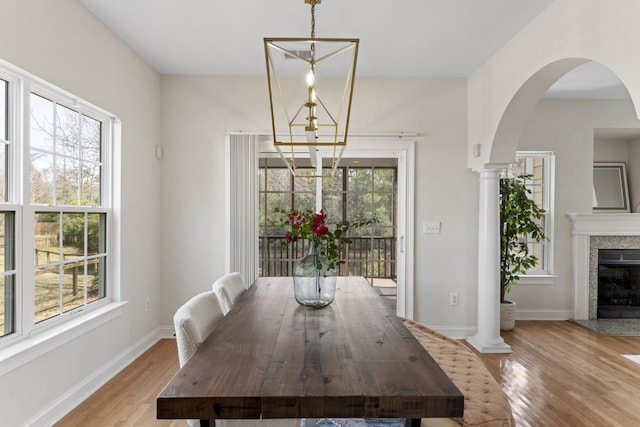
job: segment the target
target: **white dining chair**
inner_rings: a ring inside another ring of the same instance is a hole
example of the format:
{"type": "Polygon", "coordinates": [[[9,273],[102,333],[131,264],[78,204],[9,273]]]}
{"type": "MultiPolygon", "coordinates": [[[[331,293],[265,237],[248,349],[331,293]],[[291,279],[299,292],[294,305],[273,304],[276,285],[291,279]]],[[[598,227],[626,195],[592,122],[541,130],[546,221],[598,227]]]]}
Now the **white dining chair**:
{"type": "Polygon", "coordinates": [[[224,314],[217,296],[214,291],[207,291],[196,295],[190,299],[177,310],[173,318],[176,336],[180,366],[182,367],[197,349],[204,340],[208,337],[215,327],[216,321],[224,316],[224,314]]]}
{"type": "MultiPolygon", "coordinates": [[[[211,333],[215,327],[217,320],[225,316],[217,295],[212,291],[207,291],[196,295],[183,304],[176,312],[173,317],[180,367],[184,365],[202,343],[211,333]]],[[[200,420],[187,420],[188,426],[193,427],[200,426],[200,420]]]]}
{"type": "Polygon", "coordinates": [[[214,282],[212,289],[218,297],[222,308],[225,315],[229,312],[240,296],[244,292],[248,289],[241,274],[237,272],[233,272],[224,275],[214,282]]]}

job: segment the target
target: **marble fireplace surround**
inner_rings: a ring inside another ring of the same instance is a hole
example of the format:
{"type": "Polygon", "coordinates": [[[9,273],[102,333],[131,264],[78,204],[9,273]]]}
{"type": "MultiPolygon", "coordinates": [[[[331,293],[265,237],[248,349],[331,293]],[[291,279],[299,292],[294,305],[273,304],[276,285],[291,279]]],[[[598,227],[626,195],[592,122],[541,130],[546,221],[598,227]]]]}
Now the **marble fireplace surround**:
{"type": "Polygon", "coordinates": [[[640,214],[630,213],[608,213],[592,214],[572,213],[568,215],[572,222],[572,262],[574,306],[574,320],[580,320],[597,319],[597,275],[598,249],[640,249],[640,214]]]}

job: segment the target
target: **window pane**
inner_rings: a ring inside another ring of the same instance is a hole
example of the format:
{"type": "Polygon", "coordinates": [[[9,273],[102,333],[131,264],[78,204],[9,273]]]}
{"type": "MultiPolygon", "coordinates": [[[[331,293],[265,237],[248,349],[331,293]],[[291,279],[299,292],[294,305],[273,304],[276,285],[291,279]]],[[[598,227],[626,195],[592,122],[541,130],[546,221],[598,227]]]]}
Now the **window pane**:
{"type": "Polygon", "coordinates": [[[364,213],[372,212],[372,205],[373,195],[370,193],[361,194],[359,193],[347,193],[347,221],[353,221],[362,219],[364,213]]]}
{"type": "Polygon", "coordinates": [[[395,179],[395,170],[391,169],[376,169],[374,175],[374,191],[381,192],[386,192],[390,193],[393,192],[394,183],[395,179]]]}
{"type": "Polygon", "coordinates": [[[65,264],[63,270],[62,284],[63,312],[66,312],[80,306],[84,305],[85,273],[84,275],[85,265],[85,261],[81,260],[81,261],[65,264]]]}
{"type": "Polygon", "coordinates": [[[291,191],[291,175],[288,169],[281,168],[279,169],[268,169],[267,172],[266,191],[291,191]]]}
{"type": "Polygon", "coordinates": [[[54,150],[53,143],[53,137],[54,133],[53,126],[53,122],[54,103],[48,100],[35,94],[31,94],[30,99],[31,108],[30,129],[30,143],[31,149],[39,149],[52,152],[54,150]]]}
{"type": "Polygon", "coordinates": [[[328,217],[334,222],[342,221],[343,217],[343,205],[342,201],[343,197],[342,194],[328,194],[323,197],[323,208],[328,217]]]}
{"type": "Polygon", "coordinates": [[[82,139],[82,159],[98,163],[101,159],[101,122],[82,114],[82,127],[81,131],[82,139]]]}
{"type": "Polygon", "coordinates": [[[372,169],[349,169],[348,176],[348,191],[372,191],[372,169]]]}
{"type": "Polygon", "coordinates": [[[268,223],[276,207],[282,210],[287,210],[291,209],[291,193],[266,193],[266,205],[267,223],[268,223]]]}
{"type": "Polygon", "coordinates": [[[84,250],[85,242],[85,215],[82,213],[63,213],[63,230],[62,234],[63,242],[63,260],[67,261],[71,259],[81,258],[85,256],[84,250]]]}
{"type": "Polygon", "coordinates": [[[101,213],[88,213],[87,232],[88,239],[87,246],[87,255],[106,254],[106,215],[101,213]]]}
{"type": "Polygon", "coordinates": [[[7,157],[8,149],[8,145],[4,143],[0,143],[0,201],[7,201],[7,182],[8,184],[7,175],[7,163],[8,155],[7,157]]]}
{"type": "Polygon", "coordinates": [[[14,220],[15,214],[12,212],[1,212],[0,216],[0,272],[4,273],[15,269],[15,229],[14,220]]]}
{"type": "Polygon", "coordinates": [[[6,335],[13,333],[15,329],[15,272],[11,272],[15,269],[15,212],[2,212],[0,215],[0,264],[1,272],[8,275],[0,275],[0,337],[6,335]]]}
{"type": "Polygon", "coordinates": [[[315,193],[294,193],[294,208],[298,210],[305,211],[303,210],[315,211],[315,193]]]}
{"type": "Polygon", "coordinates": [[[15,275],[10,275],[8,276],[0,276],[0,337],[11,334],[15,331],[15,284],[15,275]]]}
{"type": "Polygon", "coordinates": [[[80,171],[79,161],[71,158],[60,156],[56,158],[56,205],[78,205],[78,198],[80,171]]]}
{"type": "Polygon", "coordinates": [[[8,140],[8,83],[0,78],[0,139],[8,140]]]}
{"type": "Polygon", "coordinates": [[[259,191],[263,193],[266,189],[266,174],[267,170],[261,167],[258,171],[258,175],[259,191]]]}
{"type": "Polygon", "coordinates": [[[86,206],[100,206],[100,182],[101,168],[99,164],[85,163],[82,168],[81,182],[82,194],[82,198],[81,205],[86,206]]]}
{"type": "Polygon", "coordinates": [[[35,224],[35,266],[41,266],[60,262],[59,249],[59,214],[55,213],[41,213],[36,215],[35,224]]]}
{"type": "Polygon", "coordinates": [[[323,193],[342,192],[343,190],[343,175],[344,169],[336,169],[332,177],[327,177],[323,178],[323,183],[322,181],[323,189],[323,193]]]}
{"type": "Polygon", "coordinates": [[[59,266],[55,266],[49,268],[39,269],[35,269],[35,322],[37,323],[60,314],[60,280],[61,278],[59,266]]]}
{"type": "Polygon", "coordinates": [[[105,296],[106,282],[106,278],[105,274],[106,270],[106,260],[104,257],[88,260],[87,271],[87,303],[92,302],[104,297],[105,296]]]}
{"type": "Polygon", "coordinates": [[[35,151],[31,151],[31,203],[36,204],[53,204],[53,155],[35,151]]]}
{"type": "Polygon", "coordinates": [[[79,113],[66,107],[60,105],[56,105],[56,130],[55,151],[58,153],[75,158],[79,158],[80,141],[79,134],[80,129],[79,118],[79,113]]]}

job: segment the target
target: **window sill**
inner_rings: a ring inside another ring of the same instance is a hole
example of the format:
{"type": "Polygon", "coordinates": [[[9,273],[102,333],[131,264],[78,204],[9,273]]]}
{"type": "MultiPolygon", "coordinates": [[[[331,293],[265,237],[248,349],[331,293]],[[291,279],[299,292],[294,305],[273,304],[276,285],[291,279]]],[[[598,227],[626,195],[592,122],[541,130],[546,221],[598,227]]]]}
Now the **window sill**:
{"type": "Polygon", "coordinates": [[[122,315],[123,308],[128,302],[110,302],[101,307],[77,315],[60,324],[38,332],[34,331],[31,336],[22,338],[0,350],[0,376],[5,374],[94,329],[101,325],[122,315]]]}
{"type": "Polygon", "coordinates": [[[553,275],[522,275],[516,284],[527,285],[550,285],[554,284],[554,280],[558,277],[553,275]]]}

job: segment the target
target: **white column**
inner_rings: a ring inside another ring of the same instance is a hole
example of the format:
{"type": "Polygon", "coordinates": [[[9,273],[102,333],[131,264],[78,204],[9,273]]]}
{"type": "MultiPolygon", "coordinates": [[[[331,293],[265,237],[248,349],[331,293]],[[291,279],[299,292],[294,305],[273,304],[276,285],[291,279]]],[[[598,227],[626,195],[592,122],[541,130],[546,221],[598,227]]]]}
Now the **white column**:
{"type": "Polygon", "coordinates": [[[485,169],[478,171],[480,175],[479,196],[478,283],[478,332],[467,341],[482,353],[511,353],[511,348],[500,336],[500,247],[499,224],[499,181],[501,169],[485,169]]]}

